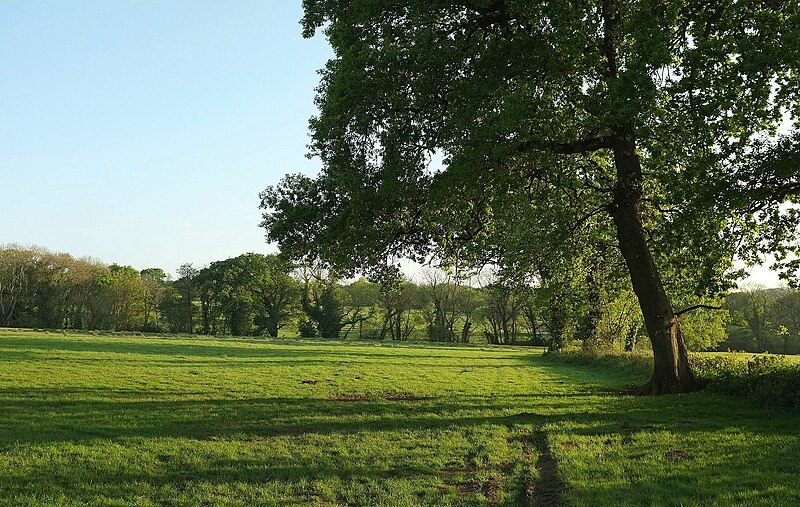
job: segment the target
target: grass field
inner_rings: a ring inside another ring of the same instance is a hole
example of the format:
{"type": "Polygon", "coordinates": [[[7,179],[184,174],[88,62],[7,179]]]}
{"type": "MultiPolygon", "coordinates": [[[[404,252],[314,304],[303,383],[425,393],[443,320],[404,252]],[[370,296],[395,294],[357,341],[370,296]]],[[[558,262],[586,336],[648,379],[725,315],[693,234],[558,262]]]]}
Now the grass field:
{"type": "Polygon", "coordinates": [[[800,505],[800,414],[759,409],[742,400],[708,394],[646,398],[618,395],[619,389],[644,380],[625,372],[560,363],[534,349],[345,343],[200,339],[157,337],[67,335],[0,330],[0,505],[143,505],[317,505],[321,506],[514,505],[608,506],[613,505],[800,505]]]}

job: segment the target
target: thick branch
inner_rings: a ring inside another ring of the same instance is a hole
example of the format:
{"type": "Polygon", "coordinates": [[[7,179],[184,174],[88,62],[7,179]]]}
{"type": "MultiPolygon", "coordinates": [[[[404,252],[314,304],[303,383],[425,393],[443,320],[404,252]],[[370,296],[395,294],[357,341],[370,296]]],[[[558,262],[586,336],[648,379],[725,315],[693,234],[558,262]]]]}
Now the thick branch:
{"type": "Polygon", "coordinates": [[[699,309],[720,310],[724,309],[720,306],[715,306],[702,304],[698,304],[686,308],[682,310],[675,312],[675,316],[680,316],[691,311],[699,309]]]}
{"type": "Polygon", "coordinates": [[[521,152],[525,152],[534,150],[539,151],[544,151],[556,154],[576,154],[593,152],[602,149],[611,148],[611,138],[607,136],[605,137],[599,137],[585,138],[570,142],[558,142],[546,141],[534,142],[530,141],[521,143],[517,149],[521,152]]]}

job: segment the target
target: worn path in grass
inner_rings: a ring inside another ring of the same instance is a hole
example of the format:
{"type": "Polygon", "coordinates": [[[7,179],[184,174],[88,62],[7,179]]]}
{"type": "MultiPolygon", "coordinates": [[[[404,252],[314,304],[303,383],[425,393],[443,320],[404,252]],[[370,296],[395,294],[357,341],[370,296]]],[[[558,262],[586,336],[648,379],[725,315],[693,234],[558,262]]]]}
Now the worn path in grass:
{"type": "Polygon", "coordinates": [[[557,363],[533,349],[314,342],[276,342],[251,340],[83,335],[0,330],[0,505],[235,505],[404,506],[431,505],[715,505],[800,505],[800,415],[759,409],[743,401],[703,393],[655,398],[620,396],[614,393],[640,380],[625,372],[557,363]]]}

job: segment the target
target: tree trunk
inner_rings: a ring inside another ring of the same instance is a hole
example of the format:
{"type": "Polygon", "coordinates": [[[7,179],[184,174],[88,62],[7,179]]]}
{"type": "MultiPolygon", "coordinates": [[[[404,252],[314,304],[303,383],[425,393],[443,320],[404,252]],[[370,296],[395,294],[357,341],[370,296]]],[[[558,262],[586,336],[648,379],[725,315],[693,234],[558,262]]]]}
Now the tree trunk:
{"type": "Polygon", "coordinates": [[[279,318],[272,315],[267,316],[266,328],[268,336],[274,338],[278,338],[279,328],[279,318]]]}
{"type": "Polygon", "coordinates": [[[614,190],[614,201],[610,210],[615,225],[620,249],[629,270],[633,289],[637,296],[654,354],[654,372],[651,380],[642,390],[644,394],[662,394],[692,392],[702,387],[692,371],[689,363],[688,354],[679,325],[646,241],[642,218],[642,172],[634,138],[631,132],[614,141],[613,149],[617,178],[614,190]]]}

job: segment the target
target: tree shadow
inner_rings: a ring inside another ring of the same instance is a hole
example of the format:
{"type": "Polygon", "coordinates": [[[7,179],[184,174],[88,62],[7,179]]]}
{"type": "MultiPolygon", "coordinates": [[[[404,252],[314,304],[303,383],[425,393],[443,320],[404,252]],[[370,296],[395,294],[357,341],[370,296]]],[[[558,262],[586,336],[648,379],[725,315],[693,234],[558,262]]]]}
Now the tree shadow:
{"type": "MultiPolygon", "coordinates": [[[[308,341],[288,342],[284,341],[235,339],[215,340],[200,338],[182,341],[167,339],[133,337],[100,337],[105,339],[66,340],[57,336],[46,336],[28,337],[0,337],[4,359],[42,359],[42,354],[47,353],[50,359],[58,359],[58,352],[103,353],[117,357],[121,355],[136,354],[152,356],[168,356],[170,361],[200,358],[208,358],[213,362],[227,361],[232,358],[241,359],[260,359],[266,362],[277,362],[307,359],[310,355],[316,358],[368,363],[377,360],[394,359],[399,364],[408,364],[408,360],[446,360],[480,362],[508,361],[507,366],[517,366],[526,362],[526,354],[484,357],[480,355],[481,347],[456,349],[443,346],[413,346],[397,344],[373,345],[369,342],[347,342],[348,347],[359,347],[355,349],[341,349],[344,342],[308,341]],[[465,351],[476,353],[468,356],[464,355],[465,351]]],[[[92,358],[86,361],[97,361],[92,358]]]]}
{"type": "MultiPolygon", "coordinates": [[[[482,431],[509,437],[520,428],[530,428],[549,437],[534,450],[569,465],[583,452],[597,453],[597,460],[607,459],[626,470],[620,482],[591,481],[563,494],[573,503],[603,505],[664,505],[691,504],[700,495],[722,491],[744,504],[749,494],[775,500],[775,491],[795,499],[800,489],[792,477],[798,470],[800,414],[756,409],[747,402],[709,393],[645,398],[613,394],[616,387],[631,384],[634,375],[552,363],[535,353],[503,358],[514,366],[535,368],[542,373],[541,390],[529,393],[466,395],[445,393],[430,399],[388,399],[380,393],[358,393],[354,401],[332,400],[312,391],[305,397],[228,397],[201,390],[169,390],[85,388],[0,388],[0,459],[39,453],[53,453],[36,467],[9,468],[0,480],[2,495],[24,495],[35,489],[54,496],[90,494],[88,487],[104,489],[125,498],[135,483],[173,491],[195,484],[284,484],[289,490],[306,491],[314,480],[332,480],[338,484],[371,483],[405,480],[425,485],[436,498],[442,464],[433,460],[437,443],[453,433],[477,446],[482,431]],[[107,446],[144,450],[149,463],[122,469],[95,465],[89,479],[79,465],[70,470],[55,458],[76,448],[103,449],[107,446]],[[367,448],[366,442],[395,442],[408,438],[410,456],[422,456],[420,460],[387,456],[383,447],[367,448]],[[321,450],[311,455],[304,451],[332,443],[357,450],[352,454],[321,450]],[[785,473],[764,484],[764,473],[777,463],[785,463],[785,473]],[[714,454],[698,457],[695,444],[706,441],[717,442],[714,454]],[[680,444],[666,452],[651,441],[655,434],[680,444]],[[646,471],[653,459],[669,465],[657,476],[646,471]],[[202,449],[204,460],[184,458],[181,453],[202,449]],[[283,446],[285,453],[257,453],[267,446],[283,446]],[[747,437],[724,439],[725,435],[742,435],[747,437]],[[750,476],[737,470],[759,471],[750,476]],[[167,446],[161,455],[158,445],[167,446]]],[[[300,350],[259,352],[252,357],[249,349],[225,365],[280,361],[335,365],[341,355],[332,349],[311,360],[300,350]]],[[[196,349],[179,344],[184,365],[205,365],[222,352],[196,349]]],[[[144,349],[170,366],[173,347],[147,344],[144,349]]],[[[77,348],[78,351],[119,352],[114,344],[77,348]]],[[[470,368],[492,367],[494,363],[471,357],[470,368]]],[[[379,351],[371,357],[382,362],[398,356],[379,351]]],[[[478,503],[478,491],[467,502],[478,503]]],[[[559,474],[570,476],[562,465],[559,474]]],[[[438,504],[429,498],[419,503],[438,504]]],[[[40,351],[50,346],[44,339],[40,351]]]]}

